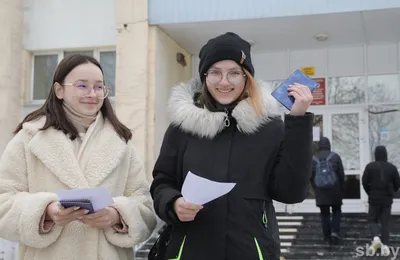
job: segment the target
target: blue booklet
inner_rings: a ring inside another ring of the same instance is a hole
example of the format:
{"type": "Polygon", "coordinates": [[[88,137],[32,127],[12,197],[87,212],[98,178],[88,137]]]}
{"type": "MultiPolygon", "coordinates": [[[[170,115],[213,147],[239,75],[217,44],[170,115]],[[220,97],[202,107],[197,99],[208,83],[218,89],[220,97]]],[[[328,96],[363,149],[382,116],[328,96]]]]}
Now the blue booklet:
{"type": "Polygon", "coordinates": [[[61,200],[59,201],[60,205],[64,208],[75,207],[80,207],[80,209],[85,209],[89,210],[88,214],[92,214],[96,212],[95,211],[94,209],[91,201],[86,199],[81,199],[83,200],[61,200]]]}
{"type": "Polygon", "coordinates": [[[292,73],[286,80],[282,82],[280,86],[271,93],[271,95],[290,111],[294,103],[295,99],[294,97],[288,95],[289,93],[288,89],[290,84],[291,85],[295,83],[298,83],[309,87],[311,92],[315,90],[315,89],[320,85],[303,73],[301,70],[298,69],[292,73]]]}

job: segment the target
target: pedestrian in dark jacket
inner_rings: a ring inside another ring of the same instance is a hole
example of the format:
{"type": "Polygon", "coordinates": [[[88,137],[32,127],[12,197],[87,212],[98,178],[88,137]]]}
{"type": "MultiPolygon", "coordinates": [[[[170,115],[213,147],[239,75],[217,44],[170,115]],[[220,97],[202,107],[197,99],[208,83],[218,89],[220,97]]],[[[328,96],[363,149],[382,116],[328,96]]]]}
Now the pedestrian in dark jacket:
{"type": "Polygon", "coordinates": [[[279,231],[272,200],[288,203],[299,203],[305,199],[312,166],[312,129],[313,115],[306,112],[312,101],[312,96],[308,87],[297,84],[290,87],[288,94],[295,97],[295,103],[283,124],[277,109],[277,103],[271,95],[271,90],[255,81],[249,43],[233,33],[226,33],[210,40],[200,51],[199,75],[201,79],[192,81],[188,84],[174,87],[170,101],[170,110],[172,122],[166,132],[160,153],[155,165],[153,173],[154,179],[151,188],[156,214],[169,225],[171,234],[167,239],[166,255],[158,259],[201,260],[232,260],[279,259],[280,255],[279,231]],[[181,194],[182,185],[188,171],[213,181],[238,183],[231,192],[204,205],[196,205],[185,201],[181,194]]]}
{"type": "Polygon", "coordinates": [[[368,195],[369,209],[369,218],[373,240],[369,250],[374,254],[378,248],[381,248],[383,254],[390,254],[389,247],[387,246],[389,239],[391,208],[393,201],[393,197],[400,187],[400,178],[397,167],[387,161],[388,159],[387,151],[385,146],[377,146],[375,149],[375,161],[368,164],[365,169],[362,179],[362,184],[365,191],[368,195]],[[378,227],[379,220],[381,223],[381,228],[378,227]]]}
{"type": "Polygon", "coordinates": [[[344,169],[341,158],[338,154],[331,151],[331,147],[330,140],[323,136],[318,143],[318,150],[315,157],[320,161],[329,159],[333,171],[336,176],[336,181],[334,185],[330,187],[318,187],[315,183],[315,178],[317,171],[318,164],[314,159],[313,164],[313,169],[311,182],[315,192],[316,204],[320,209],[321,215],[321,222],[324,239],[327,243],[339,243],[340,237],[341,210],[344,188],[344,182],[345,176],[344,169]],[[331,208],[332,210],[332,221],[331,218],[331,208]]]}

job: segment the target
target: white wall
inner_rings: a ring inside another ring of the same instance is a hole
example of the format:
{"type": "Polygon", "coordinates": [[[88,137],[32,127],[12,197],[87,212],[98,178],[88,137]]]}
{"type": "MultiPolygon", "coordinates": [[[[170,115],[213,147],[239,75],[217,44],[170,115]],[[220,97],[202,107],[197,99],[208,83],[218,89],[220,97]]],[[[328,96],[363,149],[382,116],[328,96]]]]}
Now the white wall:
{"type": "Polygon", "coordinates": [[[116,46],[115,0],[49,0],[25,0],[25,19],[24,48],[30,51],[34,51],[58,49],[67,49],[103,46],[116,46]]]}
{"type": "MultiPolygon", "coordinates": [[[[315,77],[350,76],[395,73],[399,72],[400,48],[400,43],[386,43],[388,44],[371,45],[349,46],[333,47],[325,49],[293,50],[286,50],[268,53],[252,53],[252,58],[256,77],[265,80],[281,80],[286,78],[292,72],[296,69],[306,66],[315,66],[315,77]]],[[[197,55],[193,55],[193,71],[194,75],[198,75],[197,68],[199,60],[197,55]]]]}

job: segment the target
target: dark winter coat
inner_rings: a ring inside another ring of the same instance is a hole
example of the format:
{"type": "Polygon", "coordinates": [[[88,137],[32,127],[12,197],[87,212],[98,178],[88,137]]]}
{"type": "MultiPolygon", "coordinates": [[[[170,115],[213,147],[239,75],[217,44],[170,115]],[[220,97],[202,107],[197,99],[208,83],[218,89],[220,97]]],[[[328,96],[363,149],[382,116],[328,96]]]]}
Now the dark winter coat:
{"type": "Polygon", "coordinates": [[[394,196],[397,191],[400,187],[400,179],[397,167],[387,161],[387,152],[385,146],[378,146],[375,150],[375,161],[368,164],[365,169],[362,179],[362,184],[364,189],[369,196],[368,200],[370,204],[375,205],[388,206],[392,205],[394,196]]]}
{"type": "Polygon", "coordinates": [[[265,118],[257,117],[248,100],[240,101],[232,111],[227,111],[230,124],[227,128],[223,123],[227,116],[224,111],[212,112],[194,105],[193,98],[202,86],[197,80],[185,85],[178,86],[173,91],[170,101],[170,112],[172,116],[172,122],[165,135],[160,153],[155,165],[153,173],[154,178],[151,188],[155,209],[159,217],[172,227],[172,234],[168,243],[166,259],[195,260],[240,260],[279,259],[280,253],[279,231],[272,200],[288,203],[298,203],[303,201],[307,194],[308,182],[311,176],[312,156],[312,129],[313,115],[297,116],[286,116],[284,124],[277,111],[277,104],[270,94],[270,90],[263,88],[262,96],[265,118]],[[181,187],[188,171],[214,181],[238,183],[234,189],[228,194],[206,204],[192,222],[180,222],[175,213],[173,207],[175,200],[181,196],[181,187]]]}
{"type": "MultiPolygon", "coordinates": [[[[316,203],[317,207],[321,206],[342,205],[342,202],[344,190],[344,182],[345,176],[344,169],[341,158],[336,152],[335,154],[330,160],[333,169],[337,176],[338,181],[334,187],[330,188],[323,188],[323,189],[315,187],[314,180],[316,172],[316,162],[313,161],[313,170],[312,174],[311,183],[315,191],[316,203]]],[[[319,159],[326,159],[331,152],[331,145],[329,139],[325,137],[322,137],[318,145],[318,152],[314,155],[319,159]]]]}

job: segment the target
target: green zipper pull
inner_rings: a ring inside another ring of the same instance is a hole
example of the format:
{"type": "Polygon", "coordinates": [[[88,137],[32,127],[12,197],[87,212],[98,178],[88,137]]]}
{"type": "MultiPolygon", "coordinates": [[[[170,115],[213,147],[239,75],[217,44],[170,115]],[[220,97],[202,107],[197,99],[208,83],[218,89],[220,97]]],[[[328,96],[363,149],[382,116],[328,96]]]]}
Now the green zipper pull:
{"type": "Polygon", "coordinates": [[[262,219],[264,225],[265,223],[265,226],[268,222],[267,214],[266,212],[265,201],[263,201],[263,214],[262,219]]]}
{"type": "Polygon", "coordinates": [[[263,213],[263,224],[267,224],[268,222],[268,221],[267,217],[265,213],[263,213]]]}

